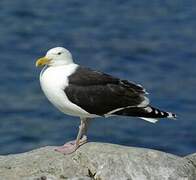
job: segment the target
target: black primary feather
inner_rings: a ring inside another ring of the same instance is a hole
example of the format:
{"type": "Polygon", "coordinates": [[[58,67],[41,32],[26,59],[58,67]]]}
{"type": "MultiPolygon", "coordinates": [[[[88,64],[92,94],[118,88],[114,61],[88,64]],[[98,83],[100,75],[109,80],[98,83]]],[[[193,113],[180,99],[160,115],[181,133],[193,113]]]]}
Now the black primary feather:
{"type": "Polygon", "coordinates": [[[140,117],[153,118],[157,119],[158,118],[174,118],[175,120],[176,116],[176,115],[172,113],[160,110],[160,109],[152,107],[153,106],[146,106],[148,107],[140,108],[126,108],[121,110],[114,113],[115,115],[130,116],[140,117]]]}

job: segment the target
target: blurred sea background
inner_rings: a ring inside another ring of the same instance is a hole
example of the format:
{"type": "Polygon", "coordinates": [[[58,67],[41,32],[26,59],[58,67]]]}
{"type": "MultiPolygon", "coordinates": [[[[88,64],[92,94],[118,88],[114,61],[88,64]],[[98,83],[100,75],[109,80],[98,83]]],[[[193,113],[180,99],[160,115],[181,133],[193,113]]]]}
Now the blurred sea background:
{"type": "Polygon", "coordinates": [[[119,0],[108,1],[100,0],[83,1],[79,0],[42,0],[13,0],[0,0],[0,115],[0,154],[18,153],[48,145],[60,145],[67,141],[75,138],[78,130],[79,119],[62,114],[49,103],[41,90],[39,83],[39,77],[40,69],[35,69],[35,60],[44,55],[48,49],[58,46],[63,46],[71,51],[76,62],[83,65],[126,79],[142,84],[147,90],[153,104],[163,109],[174,112],[179,116],[177,121],[164,119],[155,124],[149,123],[136,118],[121,117],[103,118],[98,118],[94,120],[89,131],[89,137],[90,141],[113,143],[129,146],[151,148],[179,155],[185,155],[196,151],[196,47],[196,1],[192,0],[187,1],[183,0],[158,0],[154,1],[142,0],[131,0],[127,1],[119,0]]]}

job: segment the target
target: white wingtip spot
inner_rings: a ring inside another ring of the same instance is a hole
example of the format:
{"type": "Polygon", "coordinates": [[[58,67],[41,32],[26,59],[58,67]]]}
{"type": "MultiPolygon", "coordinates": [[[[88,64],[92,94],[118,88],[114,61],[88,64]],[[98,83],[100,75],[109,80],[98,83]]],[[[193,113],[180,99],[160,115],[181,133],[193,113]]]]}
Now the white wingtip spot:
{"type": "Polygon", "coordinates": [[[155,112],[155,114],[158,114],[159,113],[156,109],[155,112]]]}
{"type": "Polygon", "coordinates": [[[175,120],[176,120],[177,116],[174,114],[170,112],[166,112],[168,113],[167,119],[168,118],[175,120]]]}

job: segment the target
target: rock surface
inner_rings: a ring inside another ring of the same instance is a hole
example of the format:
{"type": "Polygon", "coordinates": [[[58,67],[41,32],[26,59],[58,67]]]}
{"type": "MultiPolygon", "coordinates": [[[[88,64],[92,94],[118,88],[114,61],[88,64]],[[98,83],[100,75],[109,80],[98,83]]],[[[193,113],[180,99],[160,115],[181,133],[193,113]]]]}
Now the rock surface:
{"type": "Polygon", "coordinates": [[[170,154],[158,151],[148,149],[122,146],[110,144],[96,143],[88,143],[81,147],[74,153],[66,156],[54,151],[54,147],[45,147],[25,153],[13,155],[0,156],[0,180],[62,180],[66,179],[73,180],[88,180],[92,179],[101,180],[174,180],[196,180],[196,154],[191,155],[183,158],[170,154]]]}

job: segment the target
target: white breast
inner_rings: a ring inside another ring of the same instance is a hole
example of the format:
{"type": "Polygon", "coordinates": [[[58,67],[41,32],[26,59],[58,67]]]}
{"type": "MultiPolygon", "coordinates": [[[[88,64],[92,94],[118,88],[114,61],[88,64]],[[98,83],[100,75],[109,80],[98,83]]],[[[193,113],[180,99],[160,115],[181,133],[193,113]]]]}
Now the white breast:
{"type": "Polygon", "coordinates": [[[82,109],[78,106],[69,101],[64,91],[64,90],[68,85],[68,76],[72,74],[76,69],[78,65],[74,64],[68,64],[70,65],[59,66],[49,67],[45,69],[43,69],[40,75],[40,81],[41,87],[46,96],[52,104],[64,113],[74,116],[87,117],[92,117],[89,113],[82,109]]]}

